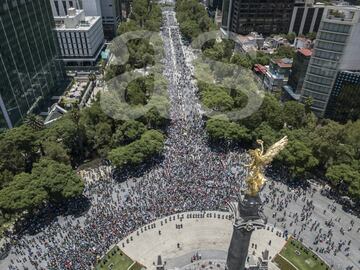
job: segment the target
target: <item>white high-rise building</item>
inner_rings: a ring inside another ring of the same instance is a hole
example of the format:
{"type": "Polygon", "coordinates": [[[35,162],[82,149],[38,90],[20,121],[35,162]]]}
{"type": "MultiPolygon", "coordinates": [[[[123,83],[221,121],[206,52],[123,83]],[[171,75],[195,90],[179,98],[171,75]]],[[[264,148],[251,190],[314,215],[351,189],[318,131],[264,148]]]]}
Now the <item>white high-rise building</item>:
{"type": "Polygon", "coordinates": [[[128,15],[126,13],[128,0],[49,0],[51,4],[53,15],[55,17],[66,16],[69,8],[81,9],[85,11],[86,16],[100,16],[102,19],[103,27],[105,36],[109,38],[113,37],[115,35],[118,25],[122,19],[128,15]]]}
{"type": "Polygon", "coordinates": [[[98,58],[104,45],[104,38],[101,17],[97,16],[85,16],[84,10],[77,10],[74,8],[69,8],[66,16],[58,16],[54,17],[56,26],[55,30],[57,35],[62,60],[68,65],[78,66],[81,65],[94,65],[98,58]]]}
{"type": "Polygon", "coordinates": [[[330,6],[325,8],[318,32],[313,52],[307,70],[301,94],[301,99],[305,100],[308,96],[313,98],[312,110],[319,116],[324,117],[336,78],[339,71],[348,70],[360,70],[360,9],[356,7],[348,7],[330,6]]]}
{"type": "Polygon", "coordinates": [[[71,8],[80,9],[84,10],[85,14],[88,16],[102,16],[101,7],[101,0],[50,0],[52,11],[54,17],[63,16],[67,15],[68,9],[71,8]]]}

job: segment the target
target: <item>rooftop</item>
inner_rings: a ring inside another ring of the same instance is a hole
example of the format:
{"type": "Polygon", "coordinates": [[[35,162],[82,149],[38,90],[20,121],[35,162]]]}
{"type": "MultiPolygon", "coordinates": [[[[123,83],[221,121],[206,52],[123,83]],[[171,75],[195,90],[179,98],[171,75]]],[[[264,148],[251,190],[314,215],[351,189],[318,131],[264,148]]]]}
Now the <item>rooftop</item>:
{"type": "Polygon", "coordinates": [[[254,66],[254,70],[257,72],[259,72],[263,74],[266,74],[267,70],[268,69],[264,66],[260,64],[255,64],[254,66]]]}
{"type": "Polygon", "coordinates": [[[302,49],[298,49],[298,53],[299,52],[304,55],[304,56],[309,57],[312,55],[312,50],[304,48],[300,48],[302,49]]]}
{"type": "Polygon", "coordinates": [[[354,6],[350,5],[352,6],[332,6],[327,9],[325,14],[326,18],[326,19],[330,20],[348,22],[357,23],[359,17],[360,9],[358,6],[354,6]]]}
{"type": "Polygon", "coordinates": [[[56,28],[56,30],[86,30],[90,28],[99,20],[101,20],[100,16],[85,16],[85,14],[83,10],[76,10],[72,8],[68,10],[68,15],[64,16],[56,16],[54,17],[56,28]]]}
{"type": "Polygon", "coordinates": [[[284,68],[291,68],[292,66],[292,59],[286,58],[282,58],[284,59],[277,59],[271,60],[271,61],[279,66],[279,67],[284,68]]]}

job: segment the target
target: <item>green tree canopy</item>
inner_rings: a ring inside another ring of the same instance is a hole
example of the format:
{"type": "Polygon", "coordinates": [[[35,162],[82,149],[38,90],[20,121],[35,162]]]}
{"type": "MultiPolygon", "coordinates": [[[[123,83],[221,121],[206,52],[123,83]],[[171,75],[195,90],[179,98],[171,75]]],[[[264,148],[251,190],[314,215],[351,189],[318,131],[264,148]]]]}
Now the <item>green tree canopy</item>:
{"type": "Polygon", "coordinates": [[[124,122],[122,125],[117,128],[112,138],[112,145],[116,147],[125,144],[127,144],[139,139],[141,136],[146,130],[146,128],[143,123],[140,122],[135,120],[131,120],[124,122]]]}
{"type": "Polygon", "coordinates": [[[275,130],[271,128],[267,122],[262,122],[253,132],[253,137],[252,141],[257,141],[255,140],[260,139],[264,141],[265,147],[268,147],[275,143],[278,138],[278,134],[275,130]]]}
{"type": "Polygon", "coordinates": [[[207,121],[206,125],[206,129],[209,136],[212,141],[227,141],[247,143],[249,141],[250,137],[249,131],[244,127],[240,125],[230,121],[225,118],[217,117],[219,118],[212,118],[207,121]]]}
{"type": "Polygon", "coordinates": [[[84,188],[84,184],[80,177],[75,173],[70,166],[57,162],[53,160],[46,159],[42,159],[37,163],[35,163],[31,174],[32,181],[36,182],[37,186],[41,187],[47,192],[49,201],[60,202],[73,198],[78,197],[82,194],[84,188]]]}
{"type": "Polygon", "coordinates": [[[28,171],[31,169],[31,165],[36,159],[38,155],[39,146],[37,142],[38,135],[35,130],[25,125],[16,128],[10,129],[1,134],[0,135],[0,171],[8,170],[14,173],[18,173],[24,171],[28,171]]]}
{"type": "Polygon", "coordinates": [[[65,147],[67,153],[71,158],[72,164],[77,164],[83,161],[85,157],[85,153],[86,133],[85,126],[80,123],[83,121],[78,122],[81,118],[81,114],[75,113],[73,116],[70,112],[68,114],[51,124],[48,128],[44,129],[41,135],[41,141],[51,141],[55,142],[60,143],[65,147]],[[72,117],[75,116],[75,118],[72,117]]]}
{"type": "Polygon", "coordinates": [[[252,68],[253,64],[250,57],[247,55],[246,54],[234,53],[232,57],[230,62],[234,64],[239,65],[245,68],[249,68],[248,69],[252,68]]]}
{"type": "Polygon", "coordinates": [[[7,185],[8,183],[12,181],[14,176],[10,171],[6,170],[0,172],[0,189],[7,185]]]}
{"type": "Polygon", "coordinates": [[[282,107],[280,103],[271,95],[266,94],[261,106],[258,111],[255,112],[250,116],[246,118],[241,121],[246,127],[250,129],[254,129],[264,121],[268,123],[273,129],[278,130],[282,128],[284,123],[283,118],[282,107]]]}
{"type": "Polygon", "coordinates": [[[44,155],[49,159],[50,159],[69,165],[70,163],[70,158],[65,148],[62,143],[59,143],[55,141],[44,141],[42,144],[44,155]]]}
{"type": "Polygon", "coordinates": [[[146,160],[161,153],[163,149],[164,141],[165,139],[163,134],[158,131],[154,130],[148,130],[142,135],[140,139],[133,142],[127,145],[116,148],[110,151],[108,157],[111,161],[113,165],[120,169],[126,166],[134,166],[138,165],[142,163],[146,160]]]}
{"type": "Polygon", "coordinates": [[[224,112],[232,109],[234,105],[234,101],[226,91],[221,91],[217,92],[208,92],[204,94],[203,101],[205,105],[206,106],[216,111],[224,112]]]}
{"type": "Polygon", "coordinates": [[[305,107],[304,105],[296,101],[289,101],[284,103],[283,112],[283,120],[289,127],[296,128],[300,128],[304,126],[306,120],[305,107]]]}
{"type": "Polygon", "coordinates": [[[117,30],[117,35],[120,35],[128,32],[137,31],[141,30],[141,28],[138,23],[134,20],[129,20],[125,22],[121,22],[117,30]]]}
{"type": "Polygon", "coordinates": [[[290,58],[290,59],[294,58],[296,53],[294,48],[293,47],[284,45],[285,46],[280,46],[277,50],[274,56],[274,58],[290,58]]]}
{"type": "Polygon", "coordinates": [[[47,193],[43,188],[39,187],[35,181],[33,181],[31,175],[27,173],[20,173],[14,177],[14,180],[8,185],[4,188],[0,190],[0,208],[3,214],[6,213],[14,214],[15,213],[20,213],[26,210],[32,210],[38,208],[48,197],[47,193]]]}
{"type": "Polygon", "coordinates": [[[315,129],[315,135],[312,142],[315,156],[319,159],[322,166],[326,168],[334,164],[345,162],[345,161],[350,162],[353,160],[355,154],[352,148],[341,142],[344,142],[343,138],[344,130],[344,126],[334,121],[327,121],[327,123],[315,129]]]}
{"type": "Polygon", "coordinates": [[[190,40],[198,36],[201,32],[206,32],[212,29],[216,29],[214,24],[209,17],[207,12],[203,5],[199,2],[195,0],[181,0],[177,1],[175,7],[177,19],[180,25],[180,30],[182,34],[186,39],[190,40]]]}
{"type": "Polygon", "coordinates": [[[108,147],[111,141],[112,135],[112,127],[113,126],[108,123],[104,122],[101,122],[96,125],[95,130],[95,138],[94,136],[95,142],[95,149],[98,149],[98,153],[102,156],[104,156],[107,152],[109,150],[108,147]]]}
{"type": "Polygon", "coordinates": [[[306,38],[313,40],[315,40],[317,35],[317,33],[315,32],[310,32],[306,34],[306,38]]]}
{"type": "Polygon", "coordinates": [[[347,191],[351,197],[358,199],[360,199],[360,172],[351,166],[347,164],[338,164],[340,165],[335,165],[331,166],[327,169],[326,176],[331,182],[334,186],[338,186],[344,182],[347,186],[347,191]]]}
{"type": "Polygon", "coordinates": [[[283,166],[286,168],[293,177],[298,178],[306,176],[307,173],[311,172],[313,168],[314,168],[318,165],[318,161],[313,155],[311,149],[302,142],[298,140],[294,139],[295,140],[290,140],[288,144],[285,149],[281,151],[277,159],[281,161],[283,166]]]}
{"type": "Polygon", "coordinates": [[[83,191],[84,185],[81,179],[75,173],[70,166],[52,160],[42,159],[37,163],[35,163],[31,174],[29,173],[21,173],[15,176],[13,180],[6,186],[0,190],[0,208],[3,213],[11,213],[9,214],[20,213],[26,210],[31,211],[35,210],[47,201],[56,202],[61,202],[81,195],[83,191]]]}

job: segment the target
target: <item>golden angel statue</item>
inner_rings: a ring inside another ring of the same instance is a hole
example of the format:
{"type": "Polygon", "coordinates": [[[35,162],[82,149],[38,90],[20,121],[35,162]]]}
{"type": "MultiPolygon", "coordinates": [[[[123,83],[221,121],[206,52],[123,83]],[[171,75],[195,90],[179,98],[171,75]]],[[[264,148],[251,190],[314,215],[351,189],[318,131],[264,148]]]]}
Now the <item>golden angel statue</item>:
{"type": "Polygon", "coordinates": [[[256,141],[261,147],[256,149],[248,151],[251,157],[251,163],[244,166],[249,167],[250,172],[246,182],[248,186],[248,192],[252,197],[258,194],[265,182],[264,170],[266,165],[270,163],[279,152],[284,149],[288,142],[287,135],[280,140],[268,148],[268,149],[264,155],[264,148],[262,139],[256,141]]]}

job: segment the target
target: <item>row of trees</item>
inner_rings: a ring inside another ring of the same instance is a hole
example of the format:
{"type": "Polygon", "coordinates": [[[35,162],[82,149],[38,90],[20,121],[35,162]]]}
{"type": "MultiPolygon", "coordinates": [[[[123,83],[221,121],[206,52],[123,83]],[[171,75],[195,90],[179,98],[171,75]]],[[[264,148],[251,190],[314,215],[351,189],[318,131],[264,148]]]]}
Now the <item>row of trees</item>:
{"type": "Polygon", "coordinates": [[[3,215],[21,213],[25,210],[32,211],[49,202],[54,203],[61,203],[81,195],[84,186],[82,181],[73,170],[87,160],[98,158],[110,158],[116,165],[123,166],[119,160],[127,158],[127,165],[136,165],[157,154],[161,151],[164,138],[161,132],[153,129],[162,127],[163,119],[154,111],[150,111],[139,120],[116,120],[110,117],[102,110],[100,102],[96,101],[93,105],[80,111],[75,109],[45,129],[35,129],[25,124],[19,127],[8,130],[0,135],[0,209],[3,215]]]}
{"type": "MultiPolygon", "coordinates": [[[[160,153],[163,147],[164,136],[160,130],[167,124],[164,115],[159,112],[160,104],[163,111],[167,110],[166,102],[163,98],[151,99],[155,88],[160,97],[165,85],[161,79],[157,80],[151,74],[145,77],[137,77],[124,87],[124,96],[121,101],[129,108],[133,108],[148,106],[140,116],[136,118],[111,117],[106,108],[117,108],[118,103],[108,106],[106,99],[100,98],[90,107],[81,110],[75,109],[46,128],[41,126],[25,124],[0,134],[0,209],[3,218],[23,213],[24,211],[33,212],[48,203],[62,203],[82,195],[84,184],[73,169],[87,161],[98,158],[109,158],[115,166],[121,167],[125,164],[128,166],[140,164],[149,158],[160,153]]],[[[118,30],[119,34],[137,30],[158,31],[161,25],[161,11],[159,6],[150,1],[142,0],[134,0],[132,6],[132,17],[128,22],[121,24],[118,30]]],[[[129,61],[124,65],[111,65],[105,74],[105,79],[108,80],[129,70],[145,67],[154,63],[154,49],[149,39],[133,39],[127,43],[129,52],[129,61]]],[[[113,86],[118,85],[115,80],[113,86]]]]}
{"type": "MultiPolygon", "coordinates": [[[[246,148],[254,147],[253,142],[257,139],[265,140],[265,146],[269,146],[286,134],[289,138],[289,144],[274,161],[273,165],[297,180],[314,175],[327,180],[342,193],[350,195],[354,199],[360,200],[360,121],[352,121],[342,124],[329,120],[318,120],[310,109],[312,101],[307,99],[304,105],[293,101],[281,103],[274,96],[266,94],[260,107],[249,116],[243,119],[234,117],[236,110],[241,111],[248,102],[253,93],[260,98],[261,94],[256,94],[259,89],[251,75],[239,67],[250,69],[256,62],[267,66],[271,59],[282,58],[293,58],[295,53],[292,47],[281,46],[274,55],[270,56],[262,52],[257,52],[255,56],[251,56],[234,52],[232,42],[227,40],[217,41],[213,40],[205,43],[202,48],[203,56],[195,60],[195,67],[201,101],[210,116],[207,121],[206,127],[210,142],[225,145],[229,143],[239,144],[246,148]]],[[[188,0],[177,1],[178,19],[183,36],[189,39],[196,37],[200,33],[206,31],[202,19],[204,15],[202,9],[188,0]]],[[[348,111],[335,112],[340,116],[347,115],[357,115],[358,111],[355,107],[348,111]]],[[[291,34],[285,37],[292,41],[295,36],[291,34]]],[[[312,33],[307,37],[314,40],[316,34],[312,33]]],[[[338,102],[342,102],[345,97],[340,97],[338,102]]],[[[352,89],[348,89],[347,93],[351,93],[352,89]]]]}
{"type": "Polygon", "coordinates": [[[270,95],[266,95],[260,109],[249,117],[238,121],[231,121],[225,114],[209,119],[206,126],[210,141],[218,143],[224,142],[240,144],[246,148],[251,148],[255,139],[262,139],[268,147],[286,134],[289,138],[289,143],[285,150],[281,152],[272,165],[286,172],[294,179],[303,179],[312,175],[329,180],[331,184],[344,194],[348,194],[355,199],[360,199],[360,146],[359,142],[360,136],[360,121],[342,124],[329,120],[323,120],[319,122],[310,110],[309,106],[293,101],[281,103],[270,95]]]}
{"type": "MultiPolygon", "coordinates": [[[[250,59],[251,66],[255,65],[253,64],[269,65],[269,64],[272,59],[276,59],[289,58],[291,59],[295,57],[296,52],[294,48],[290,46],[285,45],[279,47],[274,54],[269,54],[261,51],[257,51],[253,56],[246,55],[247,58],[250,59]]],[[[244,58],[244,54],[240,54],[243,56],[244,58]]],[[[248,66],[244,66],[244,67],[248,67],[249,65],[248,66]]],[[[241,64],[241,63],[242,62],[238,63],[241,64]]]]}
{"type": "Polygon", "coordinates": [[[158,155],[162,152],[164,144],[164,136],[161,132],[154,130],[148,130],[141,135],[140,139],[136,140],[131,143],[127,145],[118,147],[109,152],[109,158],[115,166],[119,169],[126,167],[130,167],[139,165],[144,162],[144,160],[151,158],[158,155]]]}
{"type": "Polygon", "coordinates": [[[47,158],[41,158],[38,162],[34,163],[31,173],[21,173],[14,176],[11,181],[0,190],[0,207],[2,214],[13,214],[20,213],[23,211],[35,211],[47,202],[60,203],[72,198],[79,197],[83,191],[84,185],[79,176],[77,176],[70,166],[47,158]]]}
{"type": "MultiPolygon", "coordinates": [[[[198,86],[201,100],[204,107],[221,114],[207,120],[207,130],[210,140],[217,143],[222,142],[238,143],[247,148],[252,147],[255,140],[259,138],[263,139],[268,146],[285,135],[290,138],[290,142],[286,149],[278,156],[274,165],[289,173],[292,178],[299,179],[313,175],[326,179],[334,186],[344,194],[348,194],[357,199],[360,199],[360,173],[359,166],[360,150],[356,141],[360,134],[360,129],[356,130],[360,124],[357,120],[358,110],[355,105],[357,101],[353,94],[357,89],[347,86],[337,100],[338,108],[334,116],[344,124],[328,120],[319,121],[310,111],[311,100],[307,100],[304,105],[296,102],[289,102],[281,103],[274,96],[266,95],[260,109],[245,119],[232,121],[225,114],[232,115],[234,110],[241,110],[249,101],[247,96],[242,93],[250,92],[241,90],[247,85],[245,73],[237,73],[245,79],[237,84],[238,79],[233,78],[232,70],[237,68],[227,68],[227,65],[218,65],[216,63],[206,70],[213,75],[207,77],[206,82],[198,80],[198,86]],[[231,84],[238,87],[218,86],[207,82],[211,81],[218,82],[235,81],[231,84]],[[345,119],[353,119],[354,121],[346,123],[345,119]],[[348,102],[351,95],[353,102],[348,102]]],[[[251,68],[254,63],[263,61],[267,65],[271,58],[267,55],[258,52],[256,59],[244,54],[232,53],[231,41],[223,40],[219,42],[207,42],[203,48],[203,55],[213,60],[246,68],[251,68]]],[[[294,52],[292,48],[284,46],[279,48],[273,58],[293,57],[294,52]]]]}
{"type": "MultiPolygon", "coordinates": [[[[165,138],[161,131],[167,124],[167,113],[169,104],[164,91],[166,91],[166,84],[163,79],[151,73],[145,77],[137,76],[130,78],[123,76],[119,82],[108,83],[109,93],[102,96],[102,104],[106,104],[106,107],[110,108],[110,112],[115,119],[124,119],[128,118],[129,120],[119,120],[120,124],[116,127],[110,140],[110,149],[107,156],[116,167],[120,169],[126,166],[136,166],[157,155],[162,151],[165,138]],[[118,98],[120,92],[122,92],[123,98],[118,98]],[[121,86],[121,82],[127,85],[125,87],[121,86]]],[[[157,61],[155,58],[161,43],[160,38],[150,40],[150,35],[144,35],[143,38],[132,39],[127,42],[127,46],[129,54],[129,59],[125,65],[120,65],[116,63],[110,64],[105,74],[105,80],[107,81],[128,71],[134,72],[133,70],[155,65],[157,61]]],[[[162,22],[162,14],[160,5],[153,1],[141,0],[134,0],[132,3],[132,10],[130,19],[126,22],[120,24],[117,32],[118,36],[136,31],[159,32],[162,22]]],[[[152,69],[155,73],[159,73],[159,70],[152,69]]]]}
{"type": "MultiPolygon", "coordinates": [[[[161,10],[160,6],[152,1],[142,0],[134,0],[132,3],[132,9],[131,16],[128,21],[120,24],[116,34],[119,36],[134,31],[141,31],[158,32],[161,26],[162,18],[161,10]]],[[[104,79],[107,81],[127,71],[146,67],[155,63],[154,55],[155,53],[154,49],[148,37],[146,38],[129,40],[127,43],[127,47],[129,52],[129,58],[127,63],[123,65],[115,64],[110,64],[106,70],[104,79]]]]}
{"type": "Polygon", "coordinates": [[[218,86],[214,84],[207,83],[203,81],[199,81],[198,84],[200,98],[203,104],[207,108],[213,111],[225,112],[226,111],[231,111],[235,109],[240,109],[244,107],[247,102],[247,98],[245,94],[241,92],[241,88],[233,88],[229,91],[224,87],[218,86]]]}
{"type": "Polygon", "coordinates": [[[194,38],[196,38],[199,34],[216,29],[215,25],[211,18],[209,17],[204,5],[202,5],[199,1],[195,0],[181,0],[177,1],[175,7],[177,20],[180,25],[180,30],[184,38],[190,41],[194,38]]]}
{"type": "Polygon", "coordinates": [[[81,135],[80,127],[75,124],[69,117],[65,119],[49,130],[37,130],[25,124],[19,127],[6,131],[0,135],[0,209],[3,216],[9,218],[8,213],[9,215],[20,214],[26,210],[30,212],[35,211],[45,204],[50,202],[55,203],[61,203],[81,195],[84,186],[82,181],[70,165],[75,160],[70,157],[76,154],[74,150],[74,145],[78,142],[81,135]]]}

